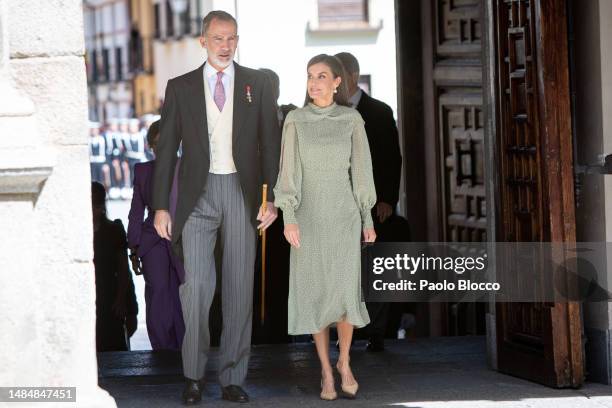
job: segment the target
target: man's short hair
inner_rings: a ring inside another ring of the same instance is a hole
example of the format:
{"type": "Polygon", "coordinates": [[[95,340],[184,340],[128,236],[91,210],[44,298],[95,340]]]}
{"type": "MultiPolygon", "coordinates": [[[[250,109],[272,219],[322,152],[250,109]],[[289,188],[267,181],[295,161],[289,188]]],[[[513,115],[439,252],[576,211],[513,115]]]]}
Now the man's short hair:
{"type": "Polygon", "coordinates": [[[359,74],[360,70],[358,61],[355,56],[350,53],[346,52],[342,52],[335,55],[342,63],[344,67],[348,74],[352,75],[353,74],[359,74]]]}
{"type": "Polygon", "coordinates": [[[223,21],[232,22],[237,29],[237,22],[235,18],[230,14],[224,11],[220,10],[213,10],[204,17],[202,21],[202,36],[205,36],[212,21],[216,19],[223,21]]]}

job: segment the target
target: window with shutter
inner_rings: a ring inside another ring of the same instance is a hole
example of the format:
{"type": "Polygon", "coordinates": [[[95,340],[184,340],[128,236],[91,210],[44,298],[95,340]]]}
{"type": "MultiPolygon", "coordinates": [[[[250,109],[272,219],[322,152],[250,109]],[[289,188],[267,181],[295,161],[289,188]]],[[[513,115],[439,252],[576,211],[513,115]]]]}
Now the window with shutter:
{"type": "Polygon", "coordinates": [[[347,23],[368,23],[368,17],[367,0],[318,0],[318,10],[319,24],[322,26],[326,26],[343,25],[347,23]]]}
{"type": "Polygon", "coordinates": [[[124,79],[123,76],[124,69],[123,65],[123,61],[122,48],[118,46],[115,50],[115,66],[116,72],[115,77],[117,81],[121,81],[124,79]]]}
{"type": "Polygon", "coordinates": [[[162,25],[161,14],[160,5],[161,4],[158,3],[154,4],[154,38],[159,39],[160,39],[162,35],[161,32],[161,23],[162,25]]]}
{"type": "Polygon", "coordinates": [[[175,34],[174,19],[172,10],[169,2],[167,3],[166,4],[166,11],[165,9],[166,15],[166,38],[171,37],[173,37],[175,34]]]}
{"type": "Polygon", "coordinates": [[[111,80],[110,73],[111,69],[110,68],[109,49],[106,48],[102,50],[102,57],[103,73],[104,81],[109,81],[111,80]]]}
{"type": "Polygon", "coordinates": [[[92,71],[91,72],[91,78],[94,83],[97,83],[99,80],[99,73],[98,58],[98,54],[96,50],[94,49],[91,53],[91,58],[90,62],[92,71]]]}

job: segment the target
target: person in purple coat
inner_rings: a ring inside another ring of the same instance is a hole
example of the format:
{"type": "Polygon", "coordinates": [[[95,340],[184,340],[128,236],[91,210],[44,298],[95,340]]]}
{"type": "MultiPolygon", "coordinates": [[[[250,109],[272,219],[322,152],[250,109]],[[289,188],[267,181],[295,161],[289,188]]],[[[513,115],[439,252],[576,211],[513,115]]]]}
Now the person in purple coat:
{"type": "MultiPolygon", "coordinates": [[[[131,255],[132,266],[136,274],[143,274],[145,282],[146,321],[148,334],[153,350],[181,350],[185,329],[179,296],[179,286],[184,280],[184,269],[182,263],[172,254],[170,241],[161,238],[157,233],[154,227],[154,213],[151,209],[151,199],[153,192],[153,176],[155,159],[147,162],[136,164],[134,170],[134,181],[133,194],[129,216],[127,237],[131,255]],[[144,220],[145,208],[147,209],[147,218],[144,220]]],[[[150,126],[147,135],[147,140],[154,153],[159,135],[159,120],[150,126]]],[[[170,197],[170,213],[173,218],[173,207],[176,203],[177,191],[176,173],[170,197]]],[[[176,168],[180,165],[178,160],[176,168]]]]}

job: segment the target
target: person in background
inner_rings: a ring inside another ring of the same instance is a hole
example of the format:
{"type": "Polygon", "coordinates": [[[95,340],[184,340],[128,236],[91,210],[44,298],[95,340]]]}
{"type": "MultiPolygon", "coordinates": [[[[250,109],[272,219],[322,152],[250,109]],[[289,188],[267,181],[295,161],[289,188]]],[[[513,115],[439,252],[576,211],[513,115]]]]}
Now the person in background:
{"type": "Polygon", "coordinates": [[[123,180],[123,174],[121,166],[121,159],[123,144],[121,136],[119,132],[119,121],[113,118],[108,121],[108,125],[104,133],[106,144],[106,150],[107,160],[111,173],[111,187],[108,193],[110,199],[116,199],[120,197],[121,187],[123,180]]]}
{"type": "Polygon", "coordinates": [[[282,126],[283,128],[285,118],[290,111],[297,109],[297,106],[292,104],[284,105],[278,105],[278,100],[280,96],[280,80],[277,74],[273,70],[265,68],[260,68],[259,71],[265,73],[268,77],[272,86],[272,89],[274,93],[273,97],[276,103],[277,111],[277,116],[279,121],[279,125],[282,130],[282,126]]]}
{"type": "MultiPolygon", "coordinates": [[[[172,252],[170,242],[161,238],[157,233],[153,223],[155,213],[151,209],[151,202],[155,161],[135,164],[134,171],[134,191],[129,214],[128,232],[127,236],[133,270],[143,273],[145,282],[146,323],[149,337],[153,350],[165,349],[170,350],[180,350],[182,343],[185,329],[179,296],[179,286],[184,277],[184,270],[181,263],[172,252]],[[148,212],[147,218],[144,219],[145,208],[148,212]]],[[[149,146],[155,151],[159,135],[159,120],[149,127],[147,138],[149,146]]],[[[173,207],[176,200],[176,181],[174,181],[170,199],[173,207]]],[[[173,210],[170,217],[174,216],[173,210]]]]}
{"type": "Polygon", "coordinates": [[[130,119],[128,123],[128,136],[126,146],[126,154],[131,178],[130,185],[134,186],[134,168],[137,163],[142,163],[147,161],[145,150],[146,146],[145,137],[147,136],[140,130],[140,123],[138,119],[130,119]]]}
{"type": "Polygon", "coordinates": [[[130,349],[129,338],[136,332],[138,308],[132,276],[128,264],[126,232],[120,219],[112,221],[107,218],[106,211],[106,191],[103,185],[98,182],[92,182],[91,187],[94,240],[94,257],[96,293],[96,346],[98,352],[109,351],[125,351],[130,349]]]}
{"type": "Polygon", "coordinates": [[[160,119],[160,115],[150,114],[145,114],[142,118],[144,125],[142,131],[145,136],[144,138],[146,143],[145,152],[147,161],[154,160],[155,156],[153,151],[148,144],[146,136],[148,132],[148,130],[152,124],[160,119]]]}
{"type": "Polygon", "coordinates": [[[97,122],[89,122],[90,137],[89,141],[90,155],[90,163],[91,177],[92,181],[102,182],[106,189],[110,188],[110,169],[107,162],[106,151],[106,142],[104,137],[100,133],[100,124],[97,122]]]}
{"type": "MultiPolygon", "coordinates": [[[[283,227],[282,216],[279,211],[277,220],[268,227],[266,240],[267,252],[275,255],[268,258],[266,262],[266,279],[265,320],[262,326],[261,321],[261,254],[261,240],[258,241],[258,247],[255,265],[255,282],[253,324],[253,344],[287,343],[292,340],[287,331],[287,297],[289,289],[289,245],[283,235],[283,227]]],[[[270,82],[278,121],[281,129],[288,112],[298,108],[294,105],[278,105],[278,100],[280,93],[280,84],[278,75],[270,69],[260,68],[259,71],[267,75],[270,82]]]]}
{"type": "MultiPolygon", "coordinates": [[[[349,91],[351,106],[357,109],[365,122],[365,129],[371,153],[375,187],[377,197],[376,204],[372,211],[375,229],[380,242],[388,241],[386,231],[391,229],[389,221],[393,215],[398,202],[402,160],[400,150],[398,132],[392,109],[386,104],[370,96],[358,86],[360,71],[358,60],[350,53],[344,52],[335,55],[341,60],[347,75],[347,83],[349,91]]],[[[388,319],[389,303],[377,302],[368,302],[367,307],[372,322],[364,329],[368,334],[369,340],[366,349],[374,352],[384,350],[384,336],[388,319]]]]}
{"type": "Polygon", "coordinates": [[[127,155],[130,144],[130,135],[128,126],[129,120],[124,118],[119,120],[119,138],[121,145],[120,162],[123,175],[123,184],[120,191],[120,197],[123,199],[131,198],[131,174],[127,155]]]}

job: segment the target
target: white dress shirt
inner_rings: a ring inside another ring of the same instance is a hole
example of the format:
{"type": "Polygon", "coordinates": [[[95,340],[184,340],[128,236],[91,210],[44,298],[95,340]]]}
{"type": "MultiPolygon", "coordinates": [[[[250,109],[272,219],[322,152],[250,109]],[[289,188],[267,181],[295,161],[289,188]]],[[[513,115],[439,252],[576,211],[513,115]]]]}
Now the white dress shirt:
{"type": "MultiPolygon", "coordinates": [[[[224,89],[225,95],[225,99],[228,100],[229,93],[233,91],[232,89],[233,79],[235,74],[235,70],[233,62],[223,70],[222,82],[224,89]]],[[[204,75],[205,79],[209,86],[212,95],[214,96],[217,79],[217,71],[211,64],[207,62],[204,67],[204,75]]]]}
{"type": "Polygon", "coordinates": [[[360,101],[363,91],[362,92],[361,88],[358,88],[356,92],[349,98],[349,102],[350,102],[352,107],[355,108],[357,107],[360,101]]]}

